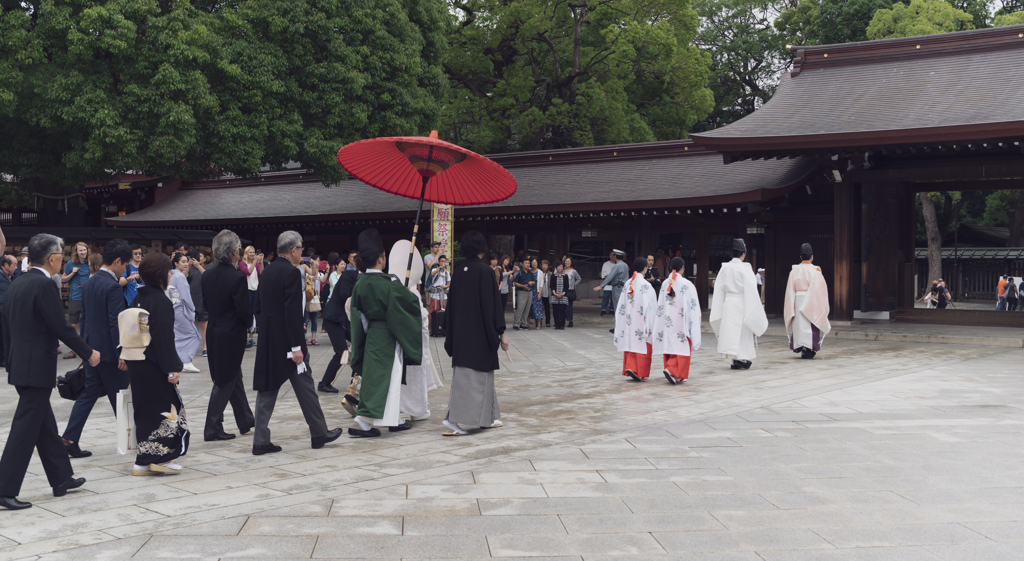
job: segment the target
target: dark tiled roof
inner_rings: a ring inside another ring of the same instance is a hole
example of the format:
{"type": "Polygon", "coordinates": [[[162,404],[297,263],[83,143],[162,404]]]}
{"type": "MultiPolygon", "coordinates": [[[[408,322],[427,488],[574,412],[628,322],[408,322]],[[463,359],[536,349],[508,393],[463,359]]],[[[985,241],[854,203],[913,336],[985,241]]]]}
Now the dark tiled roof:
{"type": "MultiPolygon", "coordinates": [[[[619,159],[599,159],[566,163],[552,160],[516,165],[508,158],[509,170],[518,180],[518,192],[508,200],[492,205],[461,208],[460,215],[499,214],[547,210],[595,210],[629,208],[677,207],[764,200],[799,184],[816,166],[816,160],[808,158],[745,162],[724,166],[720,155],[712,151],[640,158],[624,156],[619,159]]],[[[107,218],[111,224],[132,226],[176,224],[191,225],[326,219],[340,220],[416,211],[416,201],[388,194],[353,180],[332,188],[306,180],[288,180],[288,174],[269,174],[260,181],[207,182],[184,187],[153,206],[125,216],[107,218]]]]}
{"type": "Polygon", "coordinates": [[[798,49],[792,76],[785,74],[773,98],[756,112],[722,128],[693,135],[694,139],[708,148],[725,151],[790,150],[916,143],[936,143],[1024,136],[1024,25],[927,36],[798,49]]]}

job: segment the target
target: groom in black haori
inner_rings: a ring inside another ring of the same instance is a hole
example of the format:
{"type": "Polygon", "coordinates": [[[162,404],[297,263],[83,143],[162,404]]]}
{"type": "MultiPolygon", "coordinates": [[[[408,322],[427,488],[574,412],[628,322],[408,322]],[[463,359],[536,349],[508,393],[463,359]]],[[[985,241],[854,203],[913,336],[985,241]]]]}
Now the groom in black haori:
{"type": "Polygon", "coordinates": [[[505,334],[505,321],[494,273],[483,260],[487,248],[482,233],[468,230],[461,239],[461,250],[466,259],[454,269],[449,291],[449,299],[446,315],[446,331],[445,350],[452,359],[453,371],[449,407],[443,423],[449,429],[443,436],[460,436],[468,434],[460,425],[468,427],[495,428],[502,426],[494,382],[494,375],[499,366],[497,352],[499,348],[507,351],[509,344],[505,334]]]}

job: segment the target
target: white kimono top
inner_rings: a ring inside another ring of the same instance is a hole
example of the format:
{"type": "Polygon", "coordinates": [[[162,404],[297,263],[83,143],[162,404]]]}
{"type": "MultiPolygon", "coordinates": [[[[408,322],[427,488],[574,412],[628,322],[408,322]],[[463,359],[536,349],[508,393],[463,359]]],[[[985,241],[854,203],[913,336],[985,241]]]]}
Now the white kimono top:
{"type": "Polygon", "coordinates": [[[767,318],[758,293],[756,279],[751,265],[734,257],[730,262],[723,263],[715,282],[715,290],[710,309],[710,323],[718,339],[718,352],[727,357],[742,360],[755,358],[755,337],[763,334],[768,326],[767,318]]]}
{"type": "Polygon", "coordinates": [[[636,272],[625,285],[616,310],[614,342],[618,351],[648,354],[647,344],[651,343],[657,304],[657,299],[653,287],[636,272]]]}
{"type": "Polygon", "coordinates": [[[680,273],[673,271],[662,284],[655,318],[652,345],[654,354],[667,354],[685,356],[691,356],[691,348],[694,352],[701,347],[701,310],[695,286],[680,273]],[[669,296],[670,288],[674,296],[669,296]]]}

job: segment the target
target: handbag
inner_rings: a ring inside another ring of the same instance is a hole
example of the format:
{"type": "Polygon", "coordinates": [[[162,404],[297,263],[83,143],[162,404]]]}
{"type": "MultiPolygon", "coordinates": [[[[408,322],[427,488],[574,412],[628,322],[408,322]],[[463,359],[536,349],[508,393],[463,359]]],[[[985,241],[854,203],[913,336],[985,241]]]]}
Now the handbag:
{"type": "Polygon", "coordinates": [[[305,277],[305,294],[307,302],[311,301],[315,297],[315,292],[314,287],[312,281],[309,277],[305,277]]]}
{"type": "Polygon", "coordinates": [[[307,305],[308,312],[320,312],[322,308],[320,301],[318,296],[314,295],[309,301],[307,305]]]}
{"type": "Polygon", "coordinates": [[[57,388],[59,394],[62,398],[74,401],[78,398],[84,389],[85,379],[85,363],[83,361],[78,368],[68,372],[65,375],[57,377],[57,388]]]}
{"type": "Polygon", "coordinates": [[[577,299],[576,289],[568,289],[566,293],[569,302],[575,302],[577,299]]]}
{"type": "Polygon", "coordinates": [[[117,430],[117,447],[119,454],[125,455],[137,448],[137,442],[136,427],[134,419],[134,409],[132,399],[132,393],[130,388],[122,390],[117,393],[116,406],[117,430]]]}

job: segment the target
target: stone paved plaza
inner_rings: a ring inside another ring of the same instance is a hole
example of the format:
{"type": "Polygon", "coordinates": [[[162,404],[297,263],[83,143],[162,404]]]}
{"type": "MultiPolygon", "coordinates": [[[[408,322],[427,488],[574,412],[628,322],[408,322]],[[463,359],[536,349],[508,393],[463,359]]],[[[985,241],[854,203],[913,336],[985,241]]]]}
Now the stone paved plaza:
{"type": "MultiPolygon", "coordinates": [[[[26,512],[0,511],[0,559],[248,558],[269,559],[422,559],[549,558],[553,561],[766,560],[1024,560],[1024,350],[1015,348],[832,339],[815,361],[798,360],[778,335],[761,338],[758,358],[750,371],[733,371],[714,352],[715,338],[707,334],[685,386],[671,386],[657,373],[648,383],[628,383],[620,374],[620,356],[611,349],[608,319],[592,317],[569,331],[510,332],[512,364],[503,356],[497,384],[505,427],[449,439],[440,434],[448,388],[431,393],[433,417],[408,431],[370,440],[343,439],[314,451],[292,392],[283,393],[271,424],[274,442],[285,447],[282,453],[252,457],[251,434],[229,442],[203,443],[202,426],[210,383],[206,372],[181,377],[193,439],[180,476],[130,477],[131,456],[118,456],[113,438],[114,420],[106,401],[97,404],[82,440],[94,456],[72,462],[87,485],[60,499],[53,498],[36,457],[20,498],[36,504],[26,512]]],[[[13,387],[0,383],[0,432],[5,440],[16,398],[13,387]]],[[[330,426],[353,426],[337,396],[320,396],[330,426]]],[[[311,354],[317,379],[330,358],[326,334],[311,354]]],[[[54,394],[53,403],[62,429],[72,405],[54,394]]],[[[435,361],[443,354],[440,338],[433,340],[435,361]]],[[[246,370],[250,374],[254,351],[248,351],[246,370]]],[[[442,374],[451,379],[447,359],[442,374]]]]}

